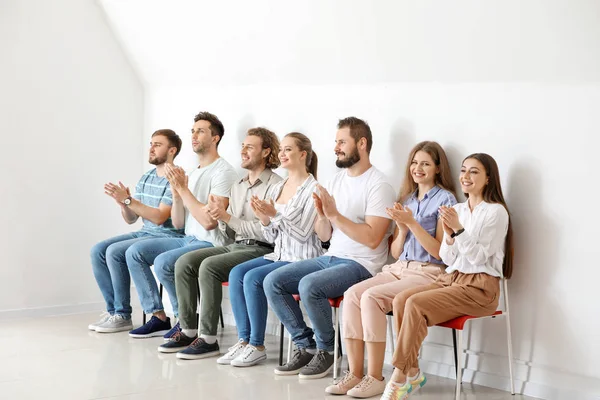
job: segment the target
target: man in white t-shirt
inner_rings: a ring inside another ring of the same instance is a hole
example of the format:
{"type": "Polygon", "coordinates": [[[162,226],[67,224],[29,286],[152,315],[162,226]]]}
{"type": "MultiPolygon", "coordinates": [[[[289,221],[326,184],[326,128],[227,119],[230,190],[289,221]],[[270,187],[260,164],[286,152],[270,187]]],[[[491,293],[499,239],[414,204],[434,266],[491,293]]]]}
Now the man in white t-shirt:
{"type": "Polygon", "coordinates": [[[165,313],[157,285],[153,278],[149,279],[147,272],[153,264],[158,278],[168,293],[175,316],[179,316],[174,274],[175,263],[179,257],[189,252],[203,248],[226,245],[231,242],[219,229],[216,221],[210,217],[205,207],[208,203],[209,196],[213,195],[227,205],[229,201],[231,187],[237,179],[237,175],[233,167],[218,154],[218,146],[224,134],[223,123],[214,115],[207,112],[201,112],[195,116],[192,131],[192,148],[198,156],[199,166],[187,175],[183,169],[170,164],[165,167],[167,178],[171,186],[173,198],[171,213],[172,222],[175,228],[181,229],[185,228],[185,236],[181,238],[168,238],[152,239],[140,242],[130,248],[127,263],[145,314],[152,314],[152,318],[144,325],[131,331],[129,335],[135,338],[145,338],[159,336],[169,337],[179,330],[179,323],[172,328],[170,320],[165,313]]]}
{"type": "Polygon", "coordinates": [[[293,358],[286,364],[275,369],[277,375],[299,375],[301,379],[314,379],[326,376],[334,365],[333,351],[335,338],[330,305],[328,299],[342,296],[349,287],[376,274],[385,263],[388,253],[388,238],[390,234],[390,220],[385,211],[387,207],[392,207],[395,200],[395,193],[385,176],[370,163],[369,156],[372,145],[372,134],[367,123],[354,117],[339,120],[335,150],[337,158],[336,165],[343,170],[337,173],[325,188],[319,186],[314,196],[318,215],[314,228],[322,242],[331,241],[328,252],[324,256],[287,265],[269,274],[263,284],[269,304],[290,333],[296,346],[293,358]],[[292,295],[298,293],[312,322],[313,330],[306,325],[301,310],[292,295]]]}

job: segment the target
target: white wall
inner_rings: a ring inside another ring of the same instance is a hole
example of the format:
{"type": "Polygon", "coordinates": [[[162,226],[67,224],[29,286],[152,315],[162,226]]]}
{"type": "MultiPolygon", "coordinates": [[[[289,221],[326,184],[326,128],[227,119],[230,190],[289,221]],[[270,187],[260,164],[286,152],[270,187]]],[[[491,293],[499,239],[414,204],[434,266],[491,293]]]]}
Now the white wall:
{"type": "MultiPolygon", "coordinates": [[[[595,149],[600,122],[596,116],[600,106],[600,3],[594,0],[418,1],[308,1],[292,3],[270,0],[208,2],[137,0],[102,0],[102,4],[147,88],[144,139],[156,128],[171,127],[184,137],[184,148],[178,162],[190,168],[195,162],[187,137],[195,112],[208,109],[222,118],[227,130],[220,152],[237,165],[239,143],[247,128],[264,124],[281,135],[296,129],[311,136],[320,157],[320,180],[327,180],[334,171],[332,149],[336,120],[352,114],[369,120],[375,135],[373,162],[399,186],[407,152],[418,140],[438,140],[448,151],[456,174],[463,156],[476,151],[487,151],[498,160],[515,228],[516,247],[515,274],[510,283],[518,392],[549,399],[594,399],[600,392],[598,321],[600,306],[596,298],[594,186],[597,168],[595,149]]],[[[504,328],[499,320],[477,325],[470,334],[466,379],[498,388],[508,389],[504,328]]],[[[453,377],[449,332],[434,328],[424,348],[422,366],[428,372],[453,377]]],[[[110,215],[110,207],[98,200],[98,218],[110,215]]]]}
{"type": "Polygon", "coordinates": [[[107,24],[102,10],[94,1],[60,0],[49,2],[41,0],[12,0],[0,2],[0,115],[3,149],[0,165],[3,176],[1,201],[4,218],[0,244],[2,259],[0,266],[0,318],[91,309],[101,310],[104,304],[91,272],[89,250],[95,242],[130,229],[123,222],[113,201],[103,194],[103,183],[120,179],[133,185],[142,173],[140,154],[143,137],[143,88],[107,24]]]}
{"type": "Polygon", "coordinates": [[[151,85],[161,84],[180,85],[223,83],[232,85],[260,83],[351,84],[440,81],[473,82],[517,80],[540,82],[563,80],[582,82],[598,79],[598,2],[594,0],[452,0],[383,0],[373,1],[351,0],[307,0],[300,2],[269,0],[242,1],[176,0],[166,2],[159,0],[100,0],[142,72],[144,81],[151,85]]]}
{"type": "MultiPolygon", "coordinates": [[[[170,126],[182,132],[188,129],[196,110],[207,108],[221,117],[227,130],[220,151],[234,165],[239,165],[238,147],[246,128],[263,124],[281,135],[296,129],[312,137],[320,159],[319,180],[326,181],[334,172],[333,142],[337,118],[354,114],[369,121],[374,133],[373,162],[386,173],[398,189],[408,152],[420,140],[435,140],[441,143],[449,154],[453,169],[457,175],[463,157],[472,152],[488,152],[498,160],[515,231],[515,273],[509,284],[513,327],[513,338],[519,391],[544,398],[588,398],[599,391],[600,381],[597,367],[600,348],[596,339],[600,324],[594,317],[600,309],[593,295],[596,289],[595,274],[596,262],[582,262],[594,258],[594,229],[587,199],[595,170],[593,136],[600,127],[595,111],[600,109],[600,85],[494,83],[478,84],[413,84],[377,86],[294,86],[290,85],[219,88],[206,86],[182,90],[156,89],[148,95],[149,126],[170,126]],[[568,386],[568,394],[556,386],[568,386]],[[572,200],[565,195],[574,191],[572,200]]],[[[499,320],[477,325],[470,336],[469,349],[477,354],[468,358],[466,379],[471,379],[476,368],[474,382],[508,389],[504,324],[499,320]]],[[[427,371],[453,377],[452,359],[449,347],[433,346],[434,342],[450,345],[450,331],[435,328],[423,353],[427,371]]],[[[196,161],[186,140],[180,162],[191,168],[196,161]]]]}

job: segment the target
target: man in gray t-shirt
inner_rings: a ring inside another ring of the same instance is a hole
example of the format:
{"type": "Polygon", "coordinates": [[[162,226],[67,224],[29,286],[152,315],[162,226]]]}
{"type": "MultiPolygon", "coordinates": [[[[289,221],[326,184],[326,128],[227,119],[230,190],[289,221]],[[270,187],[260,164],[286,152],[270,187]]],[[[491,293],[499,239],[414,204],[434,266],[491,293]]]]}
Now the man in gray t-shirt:
{"type": "Polygon", "coordinates": [[[106,311],[98,321],[89,325],[89,329],[105,333],[122,331],[131,329],[130,280],[126,262],[127,251],[136,243],[154,238],[162,238],[181,237],[184,233],[174,227],[171,220],[172,196],[170,184],[165,175],[165,165],[172,162],[181,149],[181,139],[173,130],[163,129],[155,132],[152,136],[149,153],[149,163],[155,165],[155,168],[145,173],[136,185],[135,192],[132,196],[130,190],[121,183],[107,183],[104,188],[106,194],[114,199],[119,206],[124,220],[129,224],[133,224],[141,217],[144,225],[141,230],[111,238],[96,244],[91,251],[91,261],[94,275],[106,303],[106,311]]]}
{"type": "Polygon", "coordinates": [[[206,111],[195,115],[191,141],[194,152],[198,155],[199,166],[187,175],[180,167],[170,165],[166,166],[166,175],[171,185],[173,196],[172,221],[174,228],[185,229],[185,236],[178,238],[159,238],[142,242],[133,247],[127,259],[127,264],[138,293],[144,314],[152,314],[152,318],[142,326],[130,332],[130,336],[136,338],[145,338],[165,335],[169,337],[179,330],[179,323],[172,328],[170,320],[165,313],[161,297],[150,267],[154,264],[154,272],[168,293],[175,317],[179,315],[174,275],[174,266],[178,258],[188,252],[208,247],[221,246],[230,243],[227,237],[217,229],[217,222],[212,219],[205,209],[209,196],[214,196],[225,204],[229,203],[230,190],[237,177],[235,170],[229,163],[219,156],[218,146],[224,134],[223,123],[214,115],[206,111]]]}

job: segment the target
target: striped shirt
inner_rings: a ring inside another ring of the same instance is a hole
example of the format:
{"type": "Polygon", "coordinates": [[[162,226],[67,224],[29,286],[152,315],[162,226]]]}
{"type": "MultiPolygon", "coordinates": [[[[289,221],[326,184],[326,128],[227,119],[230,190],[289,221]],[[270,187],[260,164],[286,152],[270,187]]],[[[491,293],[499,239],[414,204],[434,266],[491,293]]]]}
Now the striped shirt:
{"type": "MultiPolygon", "coordinates": [[[[172,207],[172,195],[170,185],[166,177],[161,177],[157,176],[156,167],[143,175],[138,182],[135,189],[135,193],[132,197],[149,207],[158,208],[161,203],[172,207]]],[[[143,219],[143,226],[142,231],[150,233],[154,235],[163,236],[180,236],[183,232],[174,228],[170,217],[161,225],[155,224],[149,220],[143,219]]]]}
{"type": "MultiPolygon", "coordinates": [[[[283,208],[275,207],[280,209],[267,226],[262,226],[263,233],[266,239],[275,245],[274,252],[264,256],[265,259],[275,261],[286,261],[293,262],[318,257],[324,253],[321,242],[314,230],[314,226],[317,215],[312,196],[318,183],[311,173],[303,184],[298,187],[294,195],[283,208]]],[[[287,179],[274,186],[270,196],[275,201],[280,195],[287,179]]]]}

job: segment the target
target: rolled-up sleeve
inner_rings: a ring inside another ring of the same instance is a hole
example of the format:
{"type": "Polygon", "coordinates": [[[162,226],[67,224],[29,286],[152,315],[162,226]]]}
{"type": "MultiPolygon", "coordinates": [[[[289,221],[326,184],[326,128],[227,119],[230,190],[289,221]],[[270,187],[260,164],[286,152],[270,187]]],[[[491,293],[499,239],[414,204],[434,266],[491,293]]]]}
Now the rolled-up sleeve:
{"type": "Polygon", "coordinates": [[[478,237],[474,237],[466,230],[455,238],[455,245],[460,253],[473,265],[484,265],[491,255],[501,251],[505,243],[505,239],[508,228],[509,217],[505,207],[498,207],[494,209],[490,209],[484,220],[484,222],[478,237]]]}

